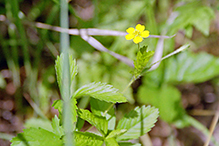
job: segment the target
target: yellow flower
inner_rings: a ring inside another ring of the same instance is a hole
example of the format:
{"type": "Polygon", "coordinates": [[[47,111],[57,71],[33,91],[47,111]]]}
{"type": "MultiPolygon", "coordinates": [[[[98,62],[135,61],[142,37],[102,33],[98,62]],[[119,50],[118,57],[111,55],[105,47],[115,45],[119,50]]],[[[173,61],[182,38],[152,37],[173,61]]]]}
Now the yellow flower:
{"type": "Polygon", "coordinates": [[[130,26],[127,30],[126,28],[126,32],[129,33],[125,36],[126,40],[130,40],[133,39],[133,41],[136,45],[137,44],[143,41],[143,38],[147,38],[149,35],[149,31],[147,30],[145,30],[145,26],[140,24],[137,24],[135,28],[131,27],[130,26]]]}

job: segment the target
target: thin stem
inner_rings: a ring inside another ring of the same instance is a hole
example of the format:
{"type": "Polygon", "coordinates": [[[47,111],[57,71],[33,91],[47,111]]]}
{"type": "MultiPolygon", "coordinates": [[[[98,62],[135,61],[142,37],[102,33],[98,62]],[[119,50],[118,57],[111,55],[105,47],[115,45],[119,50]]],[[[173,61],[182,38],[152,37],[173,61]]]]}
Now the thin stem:
{"type": "MultiPolygon", "coordinates": [[[[65,146],[74,146],[74,143],[72,139],[73,137],[73,127],[74,129],[73,122],[73,117],[72,108],[74,108],[74,106],[71,106],[70,87],[70,78],[69,61],[69,57],[68,53],[69,47],[69,36],[67,32],[61,32],[60,41],[60,45],[61,51],[63,54],[63,66],[62,73],[63,71],[62,81],[65,86],[61,88],[61,92],[62,98],[64,102],[63,111],[63,123],[65,135],[64,142],[65,140],[65,146]]],[[[67,0],[60,0],[60,22],[61,28],[66,29],[70,28],[69,27],[68,22],[68,4],[67,0]]]]}
{"type": "Polygon", "coordinates": [[[131,80],[124,90],[123,89],[122,94],[127,90],[130,85],[131,87],[131,85],[136,79],[134,75],[131,80]]]}
{"type": "MultiPolygon", "coordinates": [[[[130,85],[131,87],[131,85],[135,80],[135,78],[134,75],[129,83],[121,93],[123,94],[128,88],[130,85]]],[[[113,103],[108,107],[107,111],[106,109],[103,115],[104,117],[110,109],[116,104],[114,103],[113,103]]]]}
{"type": "Polygon", "coordinates": [[[113,102],[103,114],[104,117],[110,109],[116,104],[114,103],[113,102]]]}

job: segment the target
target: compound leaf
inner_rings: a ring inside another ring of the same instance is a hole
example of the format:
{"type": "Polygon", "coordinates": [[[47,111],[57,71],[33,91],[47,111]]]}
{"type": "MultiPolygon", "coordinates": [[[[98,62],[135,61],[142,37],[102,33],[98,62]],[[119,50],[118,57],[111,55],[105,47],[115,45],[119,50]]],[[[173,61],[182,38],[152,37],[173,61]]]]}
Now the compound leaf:
{"type": "Polygon", "coordinates": [[[150,106],[145,107],[146,106],[138,107],[137,107],[129,113],[124,116],[119,122],[117,128],[118,129],[126,129],[127,131],[127,132],[117,137],[117,141],[124,140],[135,139],[143,135],[151,130],[157,120],[158,116],[158,109],[155,108],[150,106]]]}

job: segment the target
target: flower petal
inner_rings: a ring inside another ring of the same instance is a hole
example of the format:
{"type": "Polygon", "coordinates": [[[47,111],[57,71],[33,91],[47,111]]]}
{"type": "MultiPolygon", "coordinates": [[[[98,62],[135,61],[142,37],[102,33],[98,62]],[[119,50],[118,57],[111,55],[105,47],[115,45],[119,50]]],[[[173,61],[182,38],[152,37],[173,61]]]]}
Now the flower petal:
{"type": "Polygon", "coordinates": [[[143,32],[145,28],[145,26],[140,24],[137,24],[135,28],[137,30],[140,32],[143,32]]]}
{"type": "Polygon", "coordinates": [[[140,36],[141,34],[141,37],[146,38],[149,36],[149,31],[147,30],[146,29],[145,31],[141,32],[140,36]]]}
{"type": "Polygon", "coordinates": [[[133,40],[134,43],[137,44],[143,41],[143,38],[139,36],[136,36],[133,40]]]}
{"type": "Polygon", "coordinates": [[[126,40],[130,40],[134,38],[136,36],[132,34],[128,34],[125,36],[126,40]]]}
{"type": "Polygon", "coordinates": [[[136,30],[132,27],[128,27],[130,28],[126,29],[126,32],[129,33],[134,33],[135,31],[136,30]]]}

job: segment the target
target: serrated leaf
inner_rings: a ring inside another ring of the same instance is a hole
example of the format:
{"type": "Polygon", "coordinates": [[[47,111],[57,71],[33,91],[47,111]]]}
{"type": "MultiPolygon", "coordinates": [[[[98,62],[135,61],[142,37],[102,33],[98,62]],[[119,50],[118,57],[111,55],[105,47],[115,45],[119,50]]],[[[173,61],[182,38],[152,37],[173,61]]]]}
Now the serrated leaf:
{"type": "Polygon", "coordinates": [[[118,129],[111,131],[106,138],[115,138],[120,135],[125,133],[127,130],[125,129],[118,129]]]}
{"type": "Polygon", "coordinates": [[[62,137],[64,135],[64,131],[62,126],[60,126],[60,119],[55,115],[56,116],[52,119],[52,123],[51,124],[53,129],[53,133],[54,133],[60,137],[62,137]]]}
{"type": "Polygon", "coordinates": [[[74,141],[76,146],[101,146],[103,143],[104,139],[101,137],[95,134],[87,132],[74,132],[74,141]]]}
{"type": "Polygon", "coordinates": [[[11,146],[50,146],[48,145],[55,146],[63,146],[63,142],[59,137],[59,136],[55,134],[44,129],[36,128],[28,128],[30,129],[26,129],[22,130],[25,132],[19,134],[10,141],[12,142],[11,146]]]}
{"type": "Polygon", "coordinates": [[[167,64],[165,68],[165,74],[164,78],[165,82],[176,84],[179,83],[190,83],[190,82],[194,83],[198,83],[206,81],[218,75],[219,75],[219,60],[218,58],[204,52],[196,54],[188,51],[184,51],[186,52],[181,53],[174,57],[172,57],[167,60],[167,64]]]}
{"type": "Polygon", "coordinates": [[[104,115],[103,115],[107,109],[111,106],[111,103],[108,103],[104,101],[101,101],[97,99],[91,98],[90,100],[90,104],[92,113],[98,116],[102,116],[106,117],[106,120],[110,120],[108,122],[108,130],[114,130],[116,122],[115,111],[115,110],[116,109],[112,108],[104,115]]]}
{"type": "Polygon", "coordinates": [[[56,60],[55,63],[55,67],[57,80],[59,87],[60,91],[61,90],[62,82],[62,70],[63,58],[63,54],[61,54],[60,57],[58,55],[56,60]]]}
{"type": "Polygon", "coordinates": [[[117,141],[124,140],[134,139],[138,138],[151,130],[157,120],[158,116],[158,109],[155,108],[150,106],[145,107],[145,106],[140,107],[142,108],[137,107],[129,113],[127,114],[120,120],[116,129],[126,129],[127,131],[127,132],[117,137],[117,141]]]}
{"type": "Polygon", "coordinates": [[[108,128],[108,121],[103,117],[97,116],[91,113],[89,110],[79,109],[78,111],[78,115],[81,119],[85,120],[91,124],[92,125],[96,127],[99,131],[105,135],[107,134],[108,128]]]}
{"type": "Polygon", "coordinates": [[[172,123],[177,120],[182,119],[183,115],[185,115],[185,112],[181,104],[181,94],[178,89],[173,86],[162,86],[161,88],[157,88],[149,87],[146,85],[139,87],[139,91],[137,97],[137,101],[142,104],[150,104],[154,106],[159,109],[160,113],[160,118],[166,122],[171,123],[172,123]]]}
{"type": "MultiPolygon", "coordinates": [[[[58,55],[56,61],[55,60],[55,65],[57,80],[59,87],[60,91],[61,90],[63,86],[62,84],[62,80],[63,74],[62,75],[63,63],[63,54],[61,54],[60,57],[58,55]]],[[[73,58],[72,55],[69,55],[69,62],[70,72],[70,76],[71,82],[70,80],[71,93],[72,95],[73,89],[73,83],[74,79],[77,74],[77,70],[78,68],[76,62],[76,60],[75,59],[71,59],[73,58]]]]}
{"type": "MultiPolygon", "coordinates": [[[[61,100],[55,100],[53,104],[51,105],[56,109],[58,109],[59,113],[59,117],[61,120],[62,115],[63,101],[61,100]]],[[[76,113],[77,108],[76,103],[77,105],[77,102],[75,98],[71,98],[71,103],[72,105],[71,106],[75,108],[72,108],[73,116],[73,122],[76,122],[76,118],[75,118],[77,115],[77,111],[76,113]]]]}
{"type": "Polygon", "coordinates": [[[126,142],[119,142],[119,146],[141,146],[141,144],[140,143],[136,143],[126,142]]]}
{"type": "Polygon", "coordinates": [[[111,85],[110,85],[103,83],[95,83],[95,82],[83,86],[76,91],[73,96],[75,98],[80,97],[78,96],[88,95],[94,98],[108,102],[112,102],[114,103],[119,102],[117,103],[125,102],[127,101],[125,97],[116,89],[111,85]]]}
{"type": "Polygon", "coordinates": [[[134,62],[135,69],[134,72],[135,77],[139,76],[144,69],[145,69],[147,64],[152,56],[153,56],[154,52],[155,51],[147,51],[147,47],[145,46],[141,48],[140,49],[137,54],[136,60],[134,62]]]}
{"type": "Polygon", "coordinates": [[[115,138],[106,138],[105,141],[105,145],[108,146],[119,146],[119,145],[115,138]]]}

